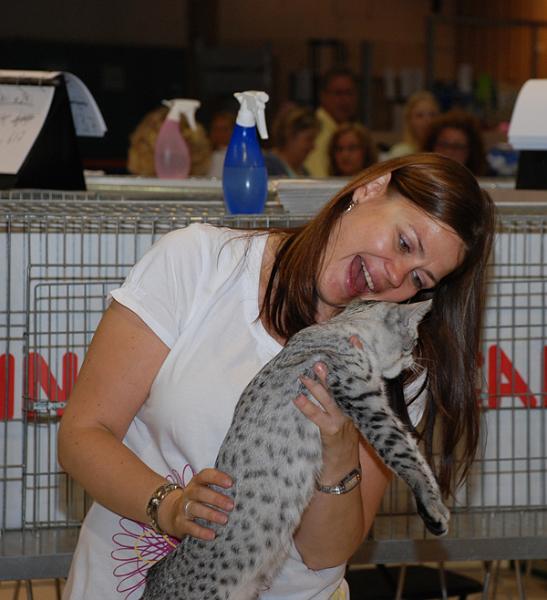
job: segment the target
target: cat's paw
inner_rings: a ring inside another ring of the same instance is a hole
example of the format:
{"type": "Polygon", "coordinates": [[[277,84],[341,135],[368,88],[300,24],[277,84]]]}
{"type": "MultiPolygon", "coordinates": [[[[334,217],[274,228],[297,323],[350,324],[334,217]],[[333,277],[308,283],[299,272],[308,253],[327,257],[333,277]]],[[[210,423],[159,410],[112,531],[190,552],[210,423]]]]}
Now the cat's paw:
{"type": "Polygon", "coordinates": [[[426,505],[416,498],[417,511],[429,531],[437,536],[444,536],[448,531],[448,524],[450,517],[450,513],[447,507],[439,500],[431,501],[426,505]]]}

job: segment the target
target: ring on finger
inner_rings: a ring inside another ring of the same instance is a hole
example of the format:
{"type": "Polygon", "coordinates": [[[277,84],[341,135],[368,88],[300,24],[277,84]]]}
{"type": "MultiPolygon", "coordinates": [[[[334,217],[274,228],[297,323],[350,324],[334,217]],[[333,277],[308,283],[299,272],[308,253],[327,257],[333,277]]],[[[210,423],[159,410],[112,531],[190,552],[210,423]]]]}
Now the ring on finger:
{"type": "Polygon", "coordinates": [[[189,511],[189,507],[192,502],[193,504],[193,500],[187,500],[184,505],[183,512],[184,514],[186,519],[190,520],[194,520],[195,516],[189,511]]]}

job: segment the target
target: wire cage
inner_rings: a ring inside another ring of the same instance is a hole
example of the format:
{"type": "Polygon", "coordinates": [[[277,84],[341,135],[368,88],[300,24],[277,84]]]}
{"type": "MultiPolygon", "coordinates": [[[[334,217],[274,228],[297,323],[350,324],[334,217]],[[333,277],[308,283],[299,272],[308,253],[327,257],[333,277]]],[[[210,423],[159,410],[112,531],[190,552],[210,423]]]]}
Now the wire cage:
{"type": "Polygon", "coordinates": [[[363,562],[387,562],[520,558],[537,558],[547,554],[547,377],[547,314],[545,300],[547,296],[547,214],[528,214],[521,206],[518,215],[504,211],[499,215],[495,244],[489,270],[486,306],[482,334],[480,397],[482,416],[479,454],[466,481],[457,492],[451,506],[450,533],[442,541],[433,539],[415,513],[413,499],[401,481],[394,481],[384,499],[381,512],[375,519],[371,541],[365,542],[355,558],[363,562]],[[423,540],[423,544],[414,544],[415,540],[423,540]]]}
{"type": "MultiPolygon", "coordinates": [[[[59,422],[91,337],[106,306],[108,291],[121,284],[129,269],[159,237],[171,230],[197,222],[245,228],[265,228],[299,226],[310,216],[289,214],[278,208],[259,216],[226,216],[222,206],[209,202],[117,198],[95,194],[32,191],[0,195],[0,253],[4,258],[0,262],[0,419],[2,460],[0,466],[0,569],[11,533],[28,533],[45,546],[53,562],[58,551],[49,545],[50,535],[77,530],[91,502],[81,488],[59,468],[56,457],[56,436],[59,422]]],[[[442,540],[432,539],[416,514],[412,498],[401,483],[393,481],[368,539],[353,559],[358,562],[386,562],[510,558],[544,558],[547,554],[547,360],[546,335],[547,203],[542,211],[529,214],[521,207],[518,214],[500,213],[489,279],[488,298],[483,334],[481,401],[483,412],[482,452],[469,478],[454,498],[450,534],[442,540]]],[[[70,537],[63,557],[70,556],[75,537],[70,537]]]]}
{"type": "Polygon", "coordinates": [[[255,216],[226,216],[223,207],[212,202],[116,200],[79,193],[54,193],[34,192],[0,201],[0,247],[7,258],[0,266],[0,395],[0,425],[4,433],[2,446],[3,458],[0,468],[0,531],[8,530],[74,526],[80,523],[89,503],[84,494],[59,468],[56,459],[56,434],[59,421],[90,339],[105,308],[108,291],[120,285],[130,268],[159,237],[172,229],[184,227],[194,222],[209,222],[218,226],[265,229],[298,225],[303,220],[278,212],[255,216]]]}

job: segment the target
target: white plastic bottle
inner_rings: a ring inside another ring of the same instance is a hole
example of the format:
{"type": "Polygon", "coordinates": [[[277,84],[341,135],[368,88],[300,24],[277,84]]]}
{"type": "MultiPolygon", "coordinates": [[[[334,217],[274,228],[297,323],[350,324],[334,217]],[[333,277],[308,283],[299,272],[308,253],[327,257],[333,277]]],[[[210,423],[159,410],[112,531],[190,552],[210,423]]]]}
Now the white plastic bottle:
{"type": "Polygon", "coordinates": [[[157,177],[171,179],[184,179],[188,177],[191,165],[190,153],[186,142],[180,132],[180,116],[184,114],[191,128],[196,130],[195,117],[195,112],[200,105],[200,101],[189,99],[174,99],[172,100],[164,100],[163,104],[170,108],[168,115],[161,127],[155,145],[155,169],[157,177]]]}

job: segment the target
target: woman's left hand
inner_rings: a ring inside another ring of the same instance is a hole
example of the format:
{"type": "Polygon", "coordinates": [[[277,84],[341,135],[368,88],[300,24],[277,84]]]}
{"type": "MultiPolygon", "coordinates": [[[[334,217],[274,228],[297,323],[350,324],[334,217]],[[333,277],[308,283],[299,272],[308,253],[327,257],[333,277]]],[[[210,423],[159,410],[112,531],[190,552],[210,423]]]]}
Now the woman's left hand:
{"type": "Polygon", "coordinates": [[[302,393],[294,401],[295,405],[307,418],[318,426],[321,436],[323,448],[323,469],[320,482],[325,485],[335,484],[344,476],[359,465],[359,433],[350,419],[344,415],[334,400],[329,390],[327,382],[327,366],[323,363],[319,362],[314,365],[314,372],[318,377],[317,381],[303,375],[300,379],[318,404],[314,403],[302,393]]]}

